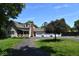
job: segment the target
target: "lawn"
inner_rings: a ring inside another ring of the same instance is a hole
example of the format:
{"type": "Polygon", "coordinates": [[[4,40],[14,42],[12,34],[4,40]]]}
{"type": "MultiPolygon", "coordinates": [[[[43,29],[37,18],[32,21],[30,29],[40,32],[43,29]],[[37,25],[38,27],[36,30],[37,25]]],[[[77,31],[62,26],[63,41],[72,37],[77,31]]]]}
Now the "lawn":
{"type": "Polygon", "coordinates": [[[9,38],[1,40],[0,41],[0,55],[5,55],[7,52],[5,50],[10,48],[14,46],[22,41],[22,38],[9,38]]]}
{"type": "Polygon", "coordinates": [[[53,39],[47,39],[45,40],[41,40],[34,42],[36,43],[36,47],[41,49],[47,52],[48,52],[49,55],[64,56],[79,56],[79,41],[77,41],[69,39],[57,39],[56,41],[53,39]]]}

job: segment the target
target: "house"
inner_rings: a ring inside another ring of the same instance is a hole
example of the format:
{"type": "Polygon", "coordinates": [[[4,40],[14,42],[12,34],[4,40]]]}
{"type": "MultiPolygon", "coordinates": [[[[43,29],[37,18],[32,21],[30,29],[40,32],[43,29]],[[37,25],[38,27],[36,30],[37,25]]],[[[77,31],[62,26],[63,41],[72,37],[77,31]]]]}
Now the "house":
{"type": "MultiPolygon", "coordinates": [[[[54,36],[53,32],[52,34],[49,34],[45,33],[45,29],[43,28],[37,28],[33,25],[35,24],[29,23],[29,24],[17,22],[15,21],[10,21],[9,25],[8,25],[6,33],[7,35],[7,37],[54,37],[54,36]]],[[[57,36],[62,36],[59,34],[57,34],[57,36]]]]}
{"type": "Polygon", "coordinates": [[[34,35],[34,29],[35,27],[31,24],[32,23],[28,24],[23,23],[12,21],[11,20],[7,28],[7,36],[12,37],[33,37],[34,35]]]}

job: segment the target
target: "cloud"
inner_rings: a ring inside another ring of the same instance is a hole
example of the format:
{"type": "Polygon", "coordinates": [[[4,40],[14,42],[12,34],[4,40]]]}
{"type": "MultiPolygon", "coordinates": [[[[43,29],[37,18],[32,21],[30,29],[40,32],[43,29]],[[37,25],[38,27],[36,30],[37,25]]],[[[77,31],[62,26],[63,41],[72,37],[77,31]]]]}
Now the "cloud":
{"type": "Polygon", "coordinates": [[[59,9],[69,7],[69,5],[67,4],[62,4],[64,5],[59,5],[54,7],[54,9],[59,9]]]}

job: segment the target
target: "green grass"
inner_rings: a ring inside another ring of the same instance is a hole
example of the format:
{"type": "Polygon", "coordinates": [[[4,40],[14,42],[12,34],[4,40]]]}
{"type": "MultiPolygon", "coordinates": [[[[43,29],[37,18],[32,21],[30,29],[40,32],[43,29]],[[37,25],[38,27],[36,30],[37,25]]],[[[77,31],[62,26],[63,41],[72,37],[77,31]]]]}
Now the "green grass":
{"type": "Polygon", "coordinates": [[[79,56],[79,41],[72,40],[68,39],[57,39],[57,41],[56,41],[53,39],[50,39],[46,40],[42,40],[36,41],[36,47],[41,49],[47,52],[51,55],[64,56],[79,56]]]}
{"type": "Polygon", "coordinates": [[[3,55],[7,52],[5,50],[10,48],[14,46],[22,41],[22,39],[18,38],[6,38],[8,39],[0,40],[0,55],[3,55]]]}

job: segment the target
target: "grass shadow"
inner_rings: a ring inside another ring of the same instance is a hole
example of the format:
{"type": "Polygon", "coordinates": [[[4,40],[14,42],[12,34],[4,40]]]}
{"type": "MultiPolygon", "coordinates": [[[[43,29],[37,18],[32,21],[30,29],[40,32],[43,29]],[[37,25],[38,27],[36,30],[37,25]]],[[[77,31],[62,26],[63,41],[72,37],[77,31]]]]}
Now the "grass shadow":
{"type": "Polygon", "coordinates": [[[17,49],[9,48],[5,50],[7,53],[7,54],[3,56],[49,56],[49,54],[45,52],[38,48],[25,46],[23,47],[22,47],[19,49],[17,49]]]}
{"type": "Polygon", "coordinates": [[[55,56],[66,56],[62,53],[63,54],[59,53],[57,53],[59,52],[54,49],[53,48],[53,47],[46,46],[42,46],[39,48],[46,52],[50,55],[55,56]]]}
{"type": "Polygon", "coordinates": [[[0,56],[2,54],[2,50],[0,48],[0,56]]]}
{"type": "MultiPolygon", "coordinates": [[[[2,53],[1,53],[0,54],[1,56],[4,52],[3,56],[51,56],[52,55],[53,56],[58,56],[58,55],[56,55],[57,51],[54,50],[53,47],[46,46],[42,46],[39,48],[32,47],[24,46],[25,47],[21,47],[20,49],[9,48],[4,50],[5,51],[0,50],[0,53],[1,51],[2,53]]],[[[61,56],[63,56],[63,54],[59,54],[60,57],[61,56]]]]}
{"type": "Polygon", "coordinates": [[[8,37],[1,37],[0,40],[4,40],[10,38],[8,37]]]}
{"type": "Polygon", "coordinates": [[[46,52],[50,55],[53,53],[53,56],[55,52],[56,54],[56,52],[52,47],[46,46],[42,46],[39,48],[46,52]]]}

